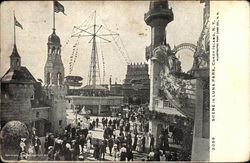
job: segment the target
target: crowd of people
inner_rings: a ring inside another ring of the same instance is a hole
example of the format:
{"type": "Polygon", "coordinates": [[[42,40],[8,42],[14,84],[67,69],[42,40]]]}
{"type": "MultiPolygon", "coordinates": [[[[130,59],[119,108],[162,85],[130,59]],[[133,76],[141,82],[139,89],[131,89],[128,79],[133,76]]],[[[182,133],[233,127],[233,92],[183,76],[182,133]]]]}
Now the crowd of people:
{"type": "MultiPolygon", "coordinates": [[[[172,135],[175,144],[182,144],[183,136],[182,130],[176,127],[169,127],[162,130],[158,137],[157,143],[153,134],[150,133],[149,128],[149,120],[145,116],[145,110],[141,107],[134,107],[130,108],[129,107],[127,112],[119,117],[114,118],[100,117],[91,118],[91,122],[88,129],[82,128],[80,123],[76,126],[68,125],[65,129],[64,134],[58,135],[48,133],[45,138],[44,145],[44,153],[49,161],[78,161],[85,160],[91,157],[99,161],[107,160],[107,155],[114,161],[133,161],[135,153],[138,154],[146,154],[145,157],[140,159],[146,161],[172,161],[180,159],[180,154],[184,154],[177,151],[172,151],[169,145],[169,135],[172,135]],[[102,131],[103,135],[99,138],[94,138],[92,132],[95,130],[102,131]],[[173,134],[169,134],[170,131],[173,134]]],[[[33,136],[32,145],[34,154],[38,154],[38,151],[42,144],[40,140],[37,136],[33,136]]]]}

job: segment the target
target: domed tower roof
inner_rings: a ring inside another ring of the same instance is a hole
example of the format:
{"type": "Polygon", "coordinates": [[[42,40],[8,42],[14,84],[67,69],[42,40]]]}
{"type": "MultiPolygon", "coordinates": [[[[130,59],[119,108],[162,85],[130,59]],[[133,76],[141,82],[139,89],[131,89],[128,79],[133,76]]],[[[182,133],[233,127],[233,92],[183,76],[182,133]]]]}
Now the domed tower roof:
{"type": "Polygon", "coordinates": [[[168,1],[166,0],[154,0],[156,1],[151,1],[150,3],[149,10],[162,9],[160,8],[164,9],[168,9],[168,1]]]}
{"type": "Polygon", "coordinates": [[[53,32],[48,38],[48,44],[53,44],[60,45],[60,40],[59,36],[56,35],[55,30],[53,30],[53,32]]]}

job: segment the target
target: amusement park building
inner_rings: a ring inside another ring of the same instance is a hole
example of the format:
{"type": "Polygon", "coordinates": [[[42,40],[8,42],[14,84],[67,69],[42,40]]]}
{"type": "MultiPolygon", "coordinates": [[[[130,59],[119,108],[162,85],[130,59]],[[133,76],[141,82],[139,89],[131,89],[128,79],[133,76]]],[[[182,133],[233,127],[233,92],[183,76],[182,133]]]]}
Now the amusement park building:
{"type": "Polygon", "coordinates": [[[150,81],[148,71],[148,64],[144,63],[137,63],[135,64],[131,64],[127,66],[127,70],[126,77],[122,86],[122,90],[124,98],[124,103],[132,104],[137,105],[149,103],[149,95],[150,81]]]}
{"type": "Polygon", "coordinates": [[[159,143],[159,136],[164,130],[170,126],[174,126],[182,129],[184,133],[183,143],[184,145],[183,150],[184,150],[191,154],[191,159],[197,161],[202,161],[209,160],[209,138],[209,67],[209,30],[208,26],[209,8],[209,2],[205,0],[204,17],[204,26],[200,37],[196,45],[185,43],[172,49],[167,42],[165,29],[168,23],[174,20],[174,15],[171,8],[168,5],[168,1],[151,1],[148,12],[144,15],[144,19],[147,25],[151,26],[151,44],[146,49],[146,59],[150,59],[150,100],[149,107],[150,113],[149,115],[150,121],[149,125],[150,131],[156,139],[156,144],[159,143]],[[194,53],[194,61],[192,69],[186,73],[181,70],[181,63],[175,55],[178,50],[183,48],[190,48],[194,53]]]}
{"type": "Polygon", "coordinates": [[[66,125],[66,108],[65,97],[67,89],[66,88],[63,81],[64,77],[64,69],[61,58],[60,47],[61,49],[60,38],[56,34],[54,29],[52,34],[49,36],[47,46],[48,44],[48,55],[44,71],[44,77],[45,75],[44,83],[45,85],[43,87],[41,81],[38,83],[26,67],[21,66],[21,58],[17,50],[16,44],[14,44],[13,52],[10,57],[10,68],[6,73],[1,79],[1,127],[9,121],[16,120],[23,122],[27,125],[30,130],[35,128],[37,136],[45,136],[46,132],[60,133],[64,132],[64,128],[66,125]]]}

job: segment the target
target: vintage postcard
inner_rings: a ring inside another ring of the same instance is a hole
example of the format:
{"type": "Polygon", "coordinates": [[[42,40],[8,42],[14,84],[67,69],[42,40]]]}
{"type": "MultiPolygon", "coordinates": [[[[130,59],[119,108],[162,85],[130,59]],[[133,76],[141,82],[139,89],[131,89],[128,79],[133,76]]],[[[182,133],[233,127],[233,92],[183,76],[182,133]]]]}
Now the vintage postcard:
{"type": "Polygon", "coordinates": [[[250,91],[249,23],[249,3],[245,1],[212,1],[208,0],[186,1],[168,0],[136,1],[5,1],[1,3],[1,109],[1,130],[0,137],[1,160],[6,161],[112,161],[229,161],[237,162],[249,160],[250,129],[249,122],[250,91]]]}

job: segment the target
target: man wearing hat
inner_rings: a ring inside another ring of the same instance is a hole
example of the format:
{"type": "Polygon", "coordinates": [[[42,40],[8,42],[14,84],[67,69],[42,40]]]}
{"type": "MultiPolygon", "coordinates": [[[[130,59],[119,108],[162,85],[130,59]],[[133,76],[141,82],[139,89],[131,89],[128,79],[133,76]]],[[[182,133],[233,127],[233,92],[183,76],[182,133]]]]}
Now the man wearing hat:
{"type": "Polygon", "coordinates": [[[36,153],[36,157],[38,157],[39,147],[40,149],[41,143],[41,142],[39,138],[37,137],[39,136],[35,136],[34,144],[34,148],[36,153]]]}

